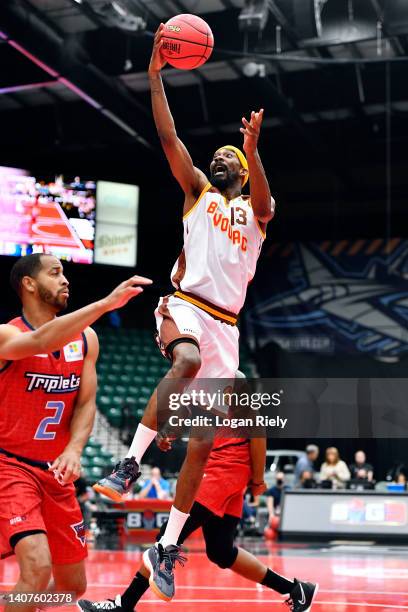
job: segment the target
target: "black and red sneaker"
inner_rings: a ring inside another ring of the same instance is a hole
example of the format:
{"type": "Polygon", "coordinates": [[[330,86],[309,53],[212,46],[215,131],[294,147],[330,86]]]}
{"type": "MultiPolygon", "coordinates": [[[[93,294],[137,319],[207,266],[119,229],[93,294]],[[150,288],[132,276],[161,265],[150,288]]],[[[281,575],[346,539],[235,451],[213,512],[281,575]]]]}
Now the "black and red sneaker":
{"type": "Polygon", "coordinates": [[[115,501],[122,501],[123,496],[131,489],[131,487],[140,475],[139,466],[136,462],[134,457],[129,458],[125,458],[117,464],[110,475],[102,479],[93,485],[93,489],[99,493],[115,501]]]}

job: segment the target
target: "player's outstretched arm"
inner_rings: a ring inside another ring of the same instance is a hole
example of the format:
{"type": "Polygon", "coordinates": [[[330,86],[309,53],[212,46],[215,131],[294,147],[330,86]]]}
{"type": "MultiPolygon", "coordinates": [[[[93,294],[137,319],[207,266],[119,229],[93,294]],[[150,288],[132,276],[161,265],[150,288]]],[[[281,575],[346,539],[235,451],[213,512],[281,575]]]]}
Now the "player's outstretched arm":
{"type": "Polygon", "coordinates": [[[251,203],[254,214],[259,221],[266,224],[273,218],[275,210],[275,202],[271,194],[269,186],[257,147],[262,122],[264,109],[260,109],[257,113],[252,111],[249,123],[244,116],[242,119],[243,126],[240,130],[244,137],[244,142],[243,147],[247,157],[250,180],[250,193],[251,203]]]}
{"type": "Polygon", "coordinates": [[[155,35],[153,50],[148,71],[154,120],[161,143],[172,172],[186,195],[198,196],[208,181],[204,174],[194,165],[190,155],[182,141],[178,138],[173,118],[171,114],[165,93],[160,72],[166,63],[161,55],[160,50],[163,43],[162,38],[165,25],[161,24],[155,35]]]}
{"type": "Polygon", "coordinates": [[[81,464],[80,460],[83,449],[87,442],[92,430],[96,411],[96,390],[97,386],[96,363],[99,351],[99,345],[97,336],[94,330],[87,328],[85,332],[88,348],[82,371],[80,386],[70,426],[70,440],[62,453],[54,461],[48,470],[56,470],[56,477],[65,483],[72,482],[76,480],[80,475],[81,469],[81,464]]]}
{"type": "Polygon", "coordinates": [[[148,285],[153,282],[149,279],[138,276],[134,276],[118,285],[108,296],[100,300],[73,312],[54,319],[32,332],[22,332],[12,325],[0,325],[0,360],[19,360],[40,353],[47,353],[58,350],[71,341],[106,312],[123,307],[129,300],[143,292],[141,285],[148,285]]]}

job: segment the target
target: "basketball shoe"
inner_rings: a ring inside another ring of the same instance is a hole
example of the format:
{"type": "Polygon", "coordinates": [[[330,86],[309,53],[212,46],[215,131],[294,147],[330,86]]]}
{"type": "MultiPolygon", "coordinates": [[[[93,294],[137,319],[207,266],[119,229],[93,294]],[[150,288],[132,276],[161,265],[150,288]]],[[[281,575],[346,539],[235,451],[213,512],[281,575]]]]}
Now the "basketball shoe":
{"type": "Polygon", "coordinates": [[[125,458],[118,463],[110,475],[102,479],[93,485],[93,489],[99,493],[115,501],[122,501],[122,496],[128,492],[132,485],[140,475],[139,466],[136,462],[134,457],[129,458],[125,458]]]}
{"type": "Polygon", "coordinates": [[[303,582],[294,579],[294,587],[291,592],[289,599],[284,602],[288,605],[291,612],[306,612],[310,610],[314,599],[318,590],[318,584],[303,582]]]}

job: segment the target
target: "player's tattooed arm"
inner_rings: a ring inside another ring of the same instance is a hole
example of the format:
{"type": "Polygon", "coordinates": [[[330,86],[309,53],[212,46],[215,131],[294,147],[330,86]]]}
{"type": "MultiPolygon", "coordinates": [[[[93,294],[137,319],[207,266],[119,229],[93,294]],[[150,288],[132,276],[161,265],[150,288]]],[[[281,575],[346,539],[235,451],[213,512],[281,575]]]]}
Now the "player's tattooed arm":
{"type": "Polygon", "coordinates": [[[62,453],[57,457],[49,468],[50,471],[56,470],[56,478],[60,479],[62,483],[67,483],[75,481],[80,475],[81,468],[80,461],[80,457],[92,430],[96,411],[96,390],[97,386],[96,363],[99,351],[99,345],[96,333],[89,327],[85,332],[87,341],[88,349],[84,362],[81,378],[81,382],[70,426],[70,440],[62,453]]]}
{"type": "Polygon", "coordinates": [[[118,285],[108,296],[73,312],[53,319],[32,332],[22,332],[12,325],[0,325],[0,360],[8,361],[21,359],[41,353],[49,353],[60,349],[75,338],[86,328],[107,312],[122,307],[143,291],[142,285],[148,285],[153,282],[149,279],[136,275],[118,285]]]}
{"type": "Polygon", "coordinates": [[[273,217],[275,212],[275,201],[271,194],[269,186],[257,147],[262,123],[264,110],[261,108],[259,112],[252,111],[250,121],[243,117],[242,119],[243,127],[239,129],[244,136],[243,148],[247,157],[250,180],[250,195],[252,208],[255,216],[259,221],[265,224],[269,222],[273,217]]]}
{"type": "Polygon", "coordinates": [[[178,137],[173,119],[166,96],[160,72],[166,63],[160,52],[164,27],[162,23],[155,35],[153,49],[148,72],[150,86],[153,115],[159,138],[173,175],[179,183],[185,194],[197,197],[208,181],[203,172],[196,168],[186,147],[178,137]]]}

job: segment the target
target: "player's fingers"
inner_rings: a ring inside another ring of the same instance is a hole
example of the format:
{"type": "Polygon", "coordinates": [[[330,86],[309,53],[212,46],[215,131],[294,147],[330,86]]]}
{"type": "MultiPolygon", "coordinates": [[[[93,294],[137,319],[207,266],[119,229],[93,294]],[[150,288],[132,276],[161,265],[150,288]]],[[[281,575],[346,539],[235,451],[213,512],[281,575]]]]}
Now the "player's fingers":
{"type": "Polygon", "coordinates": [[[49,471],[53,471],[53,470],[57,469],[58,465],[59,465],[60,459],[58,456],[54,461],[53,463],[49,463],[49,467],[48,469],[49,471]]]}
{"type": "Polygon", "coordinates": [[[145,277],[135,275],[124,281],[123,285],[124,287],[128,287],[133,286],[137,284],[146,285],[152,284],[154,282],[150,279],[145,277]]]}
{"type": "Polygon", "coordinates": [[[260,109],[260,110],[256,115],[256,123],[259,128],[262,123],[264,111],[264,109],[260,109]]]}
{"type": "Polygon", "coordinates": [[[67,467],[62,477],[62,482],[66,483],[71,482],[77,479],[79,476],[80,471],[78,466],[76,462],[68,463],[67,467]]]}
{"type": "Polygon", "coordinates": [[[256,130],[255,127],[248,122],[244,116],[242,119],[242,121],[247,130],[254,133],[254,135],[256,134],[256,130]]]}
{"type": "Polygon", "coordinates": [[[153,282],[153,280],[149,278],[137,275],[133,277],[134,281],[134,283],[146,285],[154,283],[153,282]]]}
{"type": "Polygon", "coordinates": [[[139,287],[133,287],[128,289],[127,297],[127,301],[129,301],[129,300],[143,292],[143,288],[139,287]]]}

